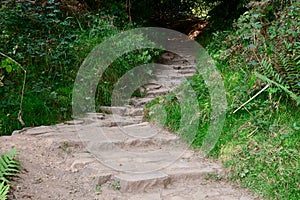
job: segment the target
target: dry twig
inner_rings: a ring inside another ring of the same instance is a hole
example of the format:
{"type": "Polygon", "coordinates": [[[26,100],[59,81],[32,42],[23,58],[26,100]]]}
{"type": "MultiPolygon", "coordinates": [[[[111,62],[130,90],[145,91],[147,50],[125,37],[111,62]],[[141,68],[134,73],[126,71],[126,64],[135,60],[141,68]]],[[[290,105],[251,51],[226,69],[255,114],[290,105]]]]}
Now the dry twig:
{"type": "Polygon", "coordinates": [[[270,86],[270,84],[268,84],[256,94],[247,101],[244,103],[237,109],[233,112],[231,113],[234,114],[235,113],[248,103],[258,96],[260,94],[270,86]]]}

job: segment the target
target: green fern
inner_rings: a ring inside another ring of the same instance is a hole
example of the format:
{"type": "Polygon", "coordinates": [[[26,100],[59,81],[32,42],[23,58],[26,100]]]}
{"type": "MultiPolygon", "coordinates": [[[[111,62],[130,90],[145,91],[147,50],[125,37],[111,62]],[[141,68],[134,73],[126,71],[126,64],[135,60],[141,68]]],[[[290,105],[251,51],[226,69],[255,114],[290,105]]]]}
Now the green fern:
{"type": "Polygon", "coordinates": [[[264,75],[271,78],[271,79],[275,79],[275,81],[281,84],[285,83],[284,82],[283,80],[284,80],[280,73],[278,73],[278,71],[273,68],[272,63],[270,63],[270,62],[266,60],[268,59],[263,58],[261,62],[262,69],[260,69],[264,75]]]}
{"type": "Polygon", "coordinates": [[[284,91],[288,94],[289,94],[292,99],[298,104],[296,105],[300,105],[300,96],[298,96],[283,85],[280,84],[276,82],[271,80],[267,77],[261,74],[257,73],[255,73],[256,77],[260,78],[260,79],[276,86],[284,91]]]}
{"type": "Polygon", "coordinates": [[[258,73],[264,76],[280,85],[281,85],[280,89],[284,88],[289,90],[296,95],[300,96],[300,76],[298,67],[296,63],[297,61],[296,59],[281,52],[282,53],[276,53],[274,54],[272,59],[270,58],[264,58],[260,61],[260,65],[261,64],[257,70],[258,73]]]}
{"type": "Polygon", "coordinates": [[[21,171],[17,170],[20,168],[20,163],[16,160],[15,159],[16,152],[17,152],[15,147],[10,153],[5,152],[0,158],[0,200],[6,200],[7,197],[6,197],[10,187],[9,182],[10,184],[9,178],[13,176],[17,176],[15,175],[21,171]]]}
{"type": "Polygon", "coordinates": [[[7,195],[9,191],[10,186],[9,185],[5,185],[3,181],[0,185],[0,200],[6,200],[7,199],[7,195]]]}
{"type": "Polygon", "coordinates": [[[12,153],[4,153],[0,158],[0,181],[2,181],[6,183],[9,183],[8,177],[14,176],[19,172],[18,168],[20,167],[20,163],[19,162],[15,160],[16,148],[15,148],[10,152],[12,153]]]}

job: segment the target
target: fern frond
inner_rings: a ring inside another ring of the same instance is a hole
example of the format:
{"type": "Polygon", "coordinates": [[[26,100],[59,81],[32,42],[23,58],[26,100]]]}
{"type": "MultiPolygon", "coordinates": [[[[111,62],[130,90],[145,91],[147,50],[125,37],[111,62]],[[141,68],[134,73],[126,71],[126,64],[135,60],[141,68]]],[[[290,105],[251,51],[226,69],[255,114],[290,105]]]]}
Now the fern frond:
{"type": "Polygon", "coordinates": [[[6,200],[7,199],[7,195],[9,191],[10,186],[9,185],[5,185],[4,182],[1,182],[0,187],[0,200],[6,200]]]}
{"type": "Polygon", "coordinates": [[[9,180],[6,178],[14,176],[19,172],[18,168],[20,167],[20,163],[19,162],[15,160],[16,149],[15,148],[10,152],[12,153],[4,153],[0,158],[0,181],[2,181],[6,183],[9,183],[9,180]]]}
{"type": "Polygon", "coordinates": [[[0,200],[5,200],[7,199],[7,195],[9,191],[10,186],[9,183],[9,177],[16,176],[17,173],[19,172],[20,164],[15,158],[16,153],[17,151],[15,147],[10,153],[5,152],[4,154],[0,156],[0,184],[0,200]]]}
{"type": "Polygon", "coordinates": [[[274,85],[286,92],[288,94],[289,94],[292,99],[296,101],[297,105],[300,105],[300,96],[298,96],[291,91],[287,88],[279,83],[275,82],[276,81],[271,80],[267,77],[261,74],[257,73],[255,73],[256,76],[262,80],[274,85]]]}

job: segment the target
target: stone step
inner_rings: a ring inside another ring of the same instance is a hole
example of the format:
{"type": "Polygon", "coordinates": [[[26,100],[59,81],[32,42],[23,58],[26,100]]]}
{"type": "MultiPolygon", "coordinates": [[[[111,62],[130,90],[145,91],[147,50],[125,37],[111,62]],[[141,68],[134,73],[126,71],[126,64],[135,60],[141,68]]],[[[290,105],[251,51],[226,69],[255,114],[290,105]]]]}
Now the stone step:
{"type": "Polygon", "coordinates": [[[175,70],[184,70],[191,69],[195,69],[195,66],[193,65],[172,65],[172,68],[175,70]]]}
{"type": "Polygon", "coordinates": [[[170,75],[162,74],[157,74],[156,73],[155,78],[158,82],[162,82],[176,80],[181,80],[185,79],[186,75],[180,74],[181,73],[177,73],[175,74],[168,74],[170,75]]]}
{"type": "Polygon", "coordinates": [[[161,88],[163,89],[154,90],[147,92],[146,97],[149,97],[147,98],[151,97],[153,98],[165,95],[165,94],[169,93],[170,90],[166,89],[167,88],[161,88]]]}
{"type": "Polygon", "coordinates": [[[177,71],[182,74],[195,74],[196,73],[196,69],[186,69],[182,70],[182,69],[177,71]]]}
{"type": "Polygon", "coordinates": [[[157,65],[154,70],[154,74],[168,73],[172,72],[176,72],[177,70],[174,69],[174,65],[165,65],[159,64],[161,65],[157,65]]]}
{"type": "Polygon", "coordinates": [[[165,130],[157,126],[151,126],[147,121],[142,123],[129,125],[125,126],[107,127],[99,126],[95,126],[95,124],[85,125],[87,126],[82,127],[77,130],[80,135],[82,140],[89,141],[95,143],[94,147],[98,143],[100,144],[109,142],[114,144],[118,144],[125,143],[137,146],[142,146],[137,144],[145,142],[145,147],[152,143],[156,145],[160,145],[178,141],[178,136],[172,134],[165,130]]]}
{"type": "Polygon", "coordinates": [[[183,72],[184,71],[189,71],[193,70],[194,73],[196,71],[196,67],[195,69],[194,65],[160,65],[156,67],[154,71],[154,74],[175,74],[181,71],[183,72]]]}
{"type": "Polygon", "coordinates": [[[177,77],[182,76],[177,69],[176,71],[174,70],[160,70],[162,71],[158,71],[157,74],[156,72],[154,76],[155,78],[160,77],[177,77]]]}
{"type": "Polygon", "coordinates": [[[105,118],[105,120],[98,120],[97,124],[98,123],[101,127],[112,127],[121,126],[121,127],[135,124],[139,124],[139,123],[143,122],[143,116],[129,116],[111,115],[106,115],[105,118]]]}
{"type": "Polygon", "coordinates": [[[185,162],[184,164],[178,165],[172,164],[168,167],[159,171],[155,171],[144,173],[126,173],[122,172],[113,176],[114,181],[119,181],[120,187],[121,192],[138,193],[142,192],[146,192],[147,190],[156,189],[162,190],[168,188],[169,185],[173,185],[177,183],[183,181],[187,183],[195,180],[199,181],[204,180],[208,174],[222,175],[222,167],[214,164],[210,166],[199,166],[201,165],[196,166],[192,163],[185,162]]]}
{"type": "Polygon", "coordinates": [[[176,143],[179,142],[179,137],[166,131],[161,128],[157,126],[151,127],[147,121],[143,123],[130,125],[121,127],[122,126],[116,127],[103,127],[99,128],[95,127],[87,127],[84,129],[80,130],[81,138],[87,141],[91,141],[90,143],[93,148],[97,148],[96,151],[101,150],[101,151],[106,150],[110,150],[114,148],[110,148],[106,149],[101,147],[115,147],[127,149],[131,147],[133,148],[137,147],[146,149],[149,148],[154,149],[166,144],[176,143]]]}
{"type": "Polygon", "coordinates": [[[184,79],[189,78],[195,75],[195,73],[193,72],[188,72],[186,73],[185,73],[182,75],[186,78],[184,79]]]}
{"type": "Polygon", "coordinates": [[[143,87],[147,89],[145,90],[159,89],[163,86],[161,84],[153,83],[149,83],[147,84],[143,87]]]}
{"type": "Polygon", "coordinates": [[[111,107],[105,106],[101,106],[100,108],[101,110],[109,113],[110,114],[114,114],[122,116],[143,116],[143,108],[137,108],[129,106],[123,107],[119,106],[121,107],[115,106],[111,107]]]}
{"type": "Polygon", "coordinates": [[[133,98],[129,100],[131,101],[130,102],[133,106],[138,107],[144,106],[146,104],[152,101],[154,98],[133,98]]]}
{"type": "Polygon", "coordinates": [[[114,176],[114,179],[119,181],[120,183],[120,191],[123,192],[135,193],[144,192],[148,189],[153,188],[165,188],[170,183],[168,175],[165,174],[160,172],[151,172],[153,173],[139,174],[126,174],[122,173],[114,176]]]}
{"type": "Polygon", "coordinates": [[[92,149],[94,151],[99,151],[103,152],[106,151],[110,151],[111,155],[112,154],[116,153],[111,151],[116,149],[116,148],[123,151],[136,151],[134,150],[142,151],[142,150],[146,152],[151,151],[163,149],[162,148],[163,145],[170,145],[175,144],[179,142],[179,138],[177,137],[172,137],[168,138],[166,137],[164,138],[158,137],[156,138],[142,139],[130,138],[124,139],[123,137],[123,140],[117,139],[110,139],[106,138],[102,140],[101,141],[98,137],[97,142],[98,143],[93,143],[89,140],[88,148],[92,149]]]}
{"type": "Polygon", "coordinates": [[[119,115],[124,116],[128,109],[128,107],[113,107],[105,106],[101,106],[100,108],[101,110],[110,114],[115,114],[119,115]]]}
{"type": "Polygon", "coordinates": [[[161,171],[169,176],[171,181],[173,182],[182,181],[187,180],[185,181],[196,180],[200,180],[204,178],[209,174],[223,175],[223,169],[220,165],[213,163],[209,165],[205,164],[201,165],[200,162],[188,162],[185,160],[179,159],[171,165],[161,170],[161,171]]]}
{"type": "MultiPolygon", "coordinates": [[[[154,148],[150,147],[146,149],[147,148],[130,148],[129,151],[116,147],[110,150],[92,149],[93,154],[95,155],[102,164],[116,171],[127,173],[147,173],[155,171],[163,171],[167,167],[174,163],[176,160],[180,159],[183,153],[184,153],[184,149],[178,143],[177,145],[173,144],[167,144],[162,146],[157,146],[154,148]]],[[[166,171],[171,174],[175,171],[168,170],[170,171],[166,171]]],[[[188,170],[184,169],[183,172],[188,170]]]]}
{"type": "Polygon", "coordinates": [[[163,66],[159,66],[155,71],[155,76],[167,75],[168,77],[181,76],[183,76],[180,74],[185,74],[196,73],[197,70],[191,65],[175,65],[177,66],[169,65],[171,66],[165,65],[161,65],[163,66]]]}
{"type": "Polygon", "coordinates": [[[65,122],[65,124],[74,125],[78,124],[81,125],[95,123],[100,126],[103,127],[123,126],[141,123],[143,120],[143,116],[122,116],[117,114],[113,114],[95,113],[87,113],[85,117],[74,121],[76,122],[70,121],[65,122]]]}
{"type": "Polygon", "coordinates": [[[192,64],[190,63],[195,61],[187,57],[185,58],[181,58],[179,55],[178,57],[172,58],[168,58],[166,57],[160,60],[160,63],[171,65],[174,64],[179,64],[179,63],[184,65],[187,64],[192,64]]]}

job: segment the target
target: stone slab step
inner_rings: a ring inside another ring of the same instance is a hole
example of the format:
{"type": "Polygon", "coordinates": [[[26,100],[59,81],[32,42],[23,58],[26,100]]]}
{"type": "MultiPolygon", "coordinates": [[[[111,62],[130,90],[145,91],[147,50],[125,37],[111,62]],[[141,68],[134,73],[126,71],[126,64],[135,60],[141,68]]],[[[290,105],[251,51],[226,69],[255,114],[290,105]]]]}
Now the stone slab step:
{"type": "Polygon", "coordinates": [[[157,188],[155,187],[161,188],[165,188],[170,183],[168,175],[165,174],[160,172],[151,172],[153,173],[139,174],[126,174],[122,173],[114,176],[114,179],[120,181],[120,188],[121,192],[136,192],[134,193],[145,192],[147,189],[152,188],[157,188]]]}
{"type": "Polygon", "coordinates": [[[53,127],[49,126],[41,126],[39,127],[31,127],[25,128],[21,130],[19,130],[13,131],[12,135],[24,134],[29,135],[39,135],[49,133],[53,133],[57,130],[53,127]]]}
{"type": "Polygon", "coordinates": [[[138,107],[144,106],[146,104],[152,101],[154,98],[133,98],[129,100],[131,101],[130,102],[133,106],[138,107]]]}
{"type": "Polygon", "coordinates": [[[185,75],[186,74],[195,74],[196,73],[196,69],[186,69],[182,70],[183,69],[179,70],[178,71],[178,72],[185,75]]]}
{"type": "Polygon", "coordinates": [[[147,89],[145,90],[158,89],[159,89],[163,86],[160,84],[154,83],[151,83],[147,84],[143,87],[147,89]]]}
{"type": "Polygon", "coordinates": [[[106,139],[100,140],[98,137],[97,142],[97,144],[90,142],[88,142],[88,148],[90,148],[94,151],[100,151],[102,152],[107,151],[111,151],[108,153],[112,154],[116,153],[118,154],[120,152],[112,152],[112,150],[123,151],[143,151],[147,152],[148,151],[161,150],[161,149],[163,145],[174,144],[180,141],[178,137],[174,137],[172,138],[161,138],[141,139],[132,139],[132,138],[125,140],[122,141],[118,139],[106,139]]]}
{"type": "Polygon", "coordinates": [[[128,107],[113,107],[105,106],[101,106],[100,109],[105,112],[108,112],[110,114],[117,114],[123,116],[124,116],[128,109],[128,107]]]}
{"type": "Polygon", "coordinates": [[[143,122],[143,116],[126,116],[110,115],[106,115],[106,116],[105,120],[98,121],[98,124],[102,127],[116,127],[120,126],[121,127],[135,124],[139,124],[139,123],[143,122]]]}
{"type": "Polygon", "coordinates": [[[167,75],[163,74],[159,74],[155,75],[155,79],[159,82],[163,82],[173,80],[181,80],[185,79],[186,75],[180,74],[181,73],[178,73],[174,74],[167,75]]]}
{"type": "Polygon", "coordinates": [[[193,65],[172,65],[172,68],[176,70],[184,70],[191,69],[195,69],[195,66],[193,65]]]}
{"type": "Polygon", "coordinates": [[[116,171],[120,171],[128,173],[146,173],[161,170],[169,166],[177,160],[180,159],[183,152],[183,148],[167,148],[166,145],[161,148],[156,148],[153,152],[151,149],[143,150],[139,150],[138,148],[134,149],[134,148],[130,151],[126,151],[119,148],[115,148],[110,151],[92,151],[95,156],[100,160],[102,164],[116,171]]]}
{"type": "Polygon", "coordinates": [[[185,181],[186,182],[198,180],[199,181],[203,180],[210,174],[216,174],[216,175],[222,171],[220,167],[212,165],[213,166],[195,166],[191,163],[185,163],[186,166],[182,167],[176,166],[177,167],[171,166],[167,168],[160,171],[154,171],[147,173],[122,173],[114,175],[114,179],[120,181],[120,190],[123,192],[136,192],[134,193],[144,192],[151,189],[155,189],[162,190],[167,188],[171,184],[176,184],[177,182],[181,182],[185,181]]]}
{"type": "Polygon", "coordinates": [[[185,79],[183,75],[181,75],[181,77],[177,79],[178,78],[170,80],[169,78],[165,76],[159,77],[154,77],[156,78],[149,81],[149,82],[158,84],[162,85],[162,86],[167,88],[174,89],[176,87],[180,86],[181,84],[184,80],[185,79]]]}
{"type": "Polygon", "coordinates": [[[154,90],[147,92],[146,96],[147,98],[152,97],[152,98],[162,96],[168,93],[169,93],[170,90],[169,90],[165,88],[161,88],[163,89],[154,90]]]}
{"type": "Polygon", "coordinates": [[[178,161],[177,161],[173,164],[169,166],[164,169],[162,169],[162,173],[163,172],[169,176],[171,181],[174,182],[186,180],[186,181],[195,180],[200,180],[204,178],[209,174],[223,175],[223,170],[221,166],[219,165],[211,164],[213,165],[205,165],[201,166],[200,163],[187,162],[180,160],[178,161]],[[181,162],[180,165],[178,165],[178,162],[181,162]]]}
{"type": "MultiPolygon", "coordinates": [[[[93,113],[92,113],[87,113],[86,116],[80,119],[73,120],[75,121],[75,123],[72,121],[65,122],[65,124],[74,125],[78,124],[79,126],[83,126],[87,124],[97,124],[97,126],[105,127],[124,126],[128,125],[137,124],[141,123],[143,120],[143,116],[123,116],[116,114],[93,113]]],[[[109,113],[111,112],[110,110],[109,113]]]]}
{"type": "Polygon", "coordinates": [[[179,73],[184,74],[191,72],[189,73],[194,73],[196,72],[196,68],[192,65],[161,65],[156,68],[155,69],[155,75],[160,75],[164,74],[169,75],[175,75],[179,73]]]}
{"type": "Polygon", "coordinates": [[[151,127],[148,122],[143,122],[143,123],[127,125],[128,126],[105,127],[98,125],[93,124],[85,126],[78,128],[77,132],[82,140],[87,141],[91,141],[88,143],[92,146],[99,149],[96,150],[106,150],[100,148],[102,144],[103,147],[107,146],[109,142],[111,146],[114,145],[117,147],[122,147],[122,146],[126,147],[130,146],[135,147],[139,147],[143,146],[147,147],[151,146],[159,146],[165,144],[175,143],[179,141],[179,137],[157,126],[151,127]]]}
{"type": "Polygon", "coordinates": [[[128,106],[124,107],[119,107],[115,106],[111,107],[106,106],[102,106],[99,108],[103,111],[107,112],[111,114],[115,114],[123,116],[143,116],[144,113],[143,108],[137,108],[128,106]]]}

